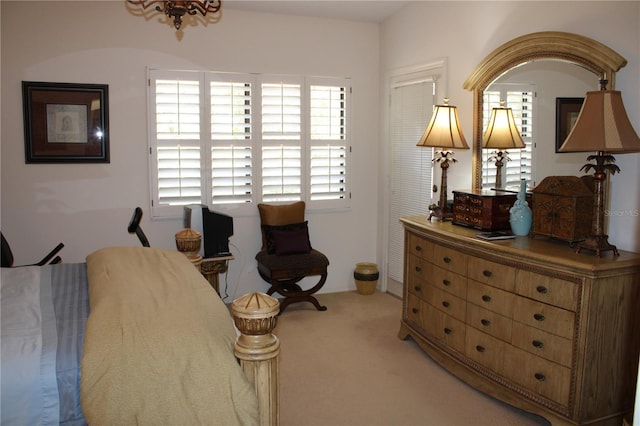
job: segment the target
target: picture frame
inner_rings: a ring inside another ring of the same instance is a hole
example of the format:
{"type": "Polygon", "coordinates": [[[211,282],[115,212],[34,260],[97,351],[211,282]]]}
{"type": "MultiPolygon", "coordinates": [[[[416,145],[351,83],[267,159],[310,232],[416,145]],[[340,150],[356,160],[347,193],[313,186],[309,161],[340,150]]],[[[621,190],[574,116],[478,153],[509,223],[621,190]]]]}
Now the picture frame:
{"type": "Polygon", "coordinates": [[[108,85],[100,84],[83,84],[22,81],[25,155],[25,163],[110,163],[109,146],[108,85]]]}
{"type": "Polygon", "coordinates": [[[556,146],[555,153],[561,153],[559,150],[562,145],[571,131],[578,117],[584,101],[584,97],[560,97],[556,99],[556,146]]]}

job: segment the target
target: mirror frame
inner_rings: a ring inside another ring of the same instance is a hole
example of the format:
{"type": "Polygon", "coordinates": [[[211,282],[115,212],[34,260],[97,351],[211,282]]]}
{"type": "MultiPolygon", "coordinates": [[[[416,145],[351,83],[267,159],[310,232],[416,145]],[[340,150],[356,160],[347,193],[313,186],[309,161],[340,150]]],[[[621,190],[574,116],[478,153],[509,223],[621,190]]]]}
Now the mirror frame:
{"type": "Polygon", "coordinates": [[[609,82],[608,89],[614,90],[616,72],[627,64],[626,59],[608,47],[597,41],[584,36],[564,32],[548,31],[533,33],[518,37],[502,45],[485,57],[463,84],[463,88],[473,92],[473,132],[472,185],[474,189],[481,189],[482,183],[482,109],[483,92],[492,82],[512,68],[530,61],[551,59],[560,60],[581,66],[594,73],[599,80],[604,75],[609,82]]]}

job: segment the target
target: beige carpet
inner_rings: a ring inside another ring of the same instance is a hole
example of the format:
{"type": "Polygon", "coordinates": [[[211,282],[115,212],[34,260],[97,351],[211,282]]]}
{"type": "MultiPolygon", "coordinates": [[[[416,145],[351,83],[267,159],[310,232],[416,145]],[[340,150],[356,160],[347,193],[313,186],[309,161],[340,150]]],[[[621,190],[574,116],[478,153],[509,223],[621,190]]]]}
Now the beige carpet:
{"type": "Polygon", "coordinates": [[[438,366],[410,339],[403,341],[397,337],[401,315],[401,301],[395,297],[385,293],[363,296],[354,291],[319,295],[320,302],[328,307],[328,311],[320,312],[307,303],[290,305],[278,319],[276,334],[281,338],[280,377],[280,419],[283,426],[323,425],[327,426],[358,425],[548,425],[544,419],[508,406],[473,389],[438,366]]]}

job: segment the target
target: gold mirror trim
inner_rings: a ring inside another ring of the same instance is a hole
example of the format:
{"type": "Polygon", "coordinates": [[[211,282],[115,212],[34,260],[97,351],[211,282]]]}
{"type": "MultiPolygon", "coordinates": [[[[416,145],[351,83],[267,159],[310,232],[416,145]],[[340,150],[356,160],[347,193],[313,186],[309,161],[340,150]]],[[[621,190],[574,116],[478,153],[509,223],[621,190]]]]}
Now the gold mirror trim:
{"type": "Polygon", "coordinates": [[[505,43],[486,56],[466,80],[462,87],[473,92],[474,111],[473,152],[473,171],[472,182],[473,188],[480,189],[481,185],[482,123],[482,93],[484,89],[500,76],[514,67],[534,60],[551,59],[561,60],[581,66],[592,72],[599,78],[605,75],[609,81],[608,89],[615,89],[615,73],[627,64],[626,59],[608,47],[597,41],[587,37],[565,32],[548,31],[534,33],[522,36],[505,43]]]}

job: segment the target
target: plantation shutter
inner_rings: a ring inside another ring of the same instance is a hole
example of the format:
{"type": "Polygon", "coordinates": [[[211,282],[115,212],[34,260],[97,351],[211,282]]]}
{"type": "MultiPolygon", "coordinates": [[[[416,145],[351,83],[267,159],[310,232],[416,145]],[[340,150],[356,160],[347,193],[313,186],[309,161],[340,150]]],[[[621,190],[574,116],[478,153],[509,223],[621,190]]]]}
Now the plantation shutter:
{"type": "Polygon", "coordinates": [[[211,204],[247,203],[252,201],[253,190],[252,182],[253,176],[252,168],[253,154],[253,124],[252,119],[253,93],[254,81],[246,76],[239,77],[214,75],[209,85],[211,111],[210,115],[211,131],[211,204]]]}
{"type": "Polygon", "coordinates": [[[348,87],[344,86],[328,86],[312,84],[309,89],[310,131],[310,180],[309,184],[310,200],[337,200],[344,199],[346,194],[347,129],[347,95],[348,87]]]}
{"type": "MultiPolygon", "coordinates": [[[[521,179],[525,179],[528,186],[532,186],[533,126],[533,105],[535,92],[531,86],[521,86],[517,87],[507,84],[502,85],[494,84],[491,90],[485,90],[483,100],[483,134],[487,127],[492,108],[500,106],[500,101],[505,100],[505,107],[512,108],[516,125],[526,146],[522,149],[510,149],[507,153],[511,161],[507,161],[503,166],[504,186],[508,188],[519,189],[521,179]]],[[[483,188],[495,188],[495,178],[496,172],[495,161],[488,160],[493,150],[487,149],[482,149],[482,184],[483,188]]]]}
{"type": "Polygon", "coordinates": [[[333,208],[346,206],[348,159],[350,151],[348,131],[348,111],[350,91],[345,79],[268,76],[252,74],[155,70],[149,68],[149,109],[150,161],[153,217],[180,217],[183,213],[182,205],[201,203],[232,214],[253,214],[255,210],[250,203],[306,200],[310,208],[333,208]]]}
{"type": "Polygon", "coordinates": [[[262,198],[263,202],[286,201],[296,201],[302,199],[302,137],[301,84],[297,82],[285,82],[263,83],[261,87],[261,101],[262,147],[261,151],[262,163],[262,198]]]}
{"type": "Polygon", "coordinates": [[[428,207],[432,202],[433,148],[416,147],[417,143],[424,132],[433,112],[435,83],[427,78],[409,82],[391,87],[391,114],[390,118],[391,142],[391,182],[388,259],[388,276],[399,282],[403,281],[404,232],[400,222],[400,217],[414,215],[428,215],[428,207]]]}
{"type": "Polygon", "coordinates": [[[201,90],[202,82],[196,74],[182,73],[167,80],[160,74],[150,79],[151,90],[154,95],[151,111],[153,122],[151,129],[155,143],[156,167],[153,171],[157,184],[156,208],[167,206],[182,205],[202,202],[201,167],[201,124],[200,120],[201,90]]]}

